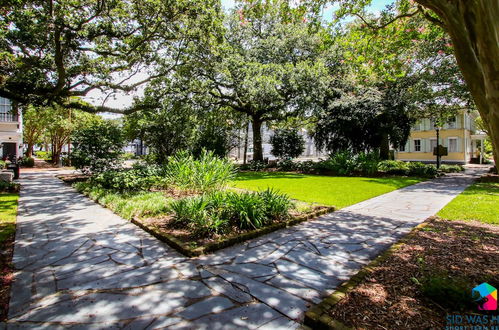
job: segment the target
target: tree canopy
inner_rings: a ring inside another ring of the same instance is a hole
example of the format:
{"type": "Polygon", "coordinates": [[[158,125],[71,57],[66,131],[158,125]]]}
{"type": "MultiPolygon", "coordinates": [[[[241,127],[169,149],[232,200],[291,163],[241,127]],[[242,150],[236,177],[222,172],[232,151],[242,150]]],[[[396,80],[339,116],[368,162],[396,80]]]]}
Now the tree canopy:
{"type": "MultiPolygon", "coordinates": [[[[193,42],[207,42],[217,28],[220,5],[217,0],[98,0],[55,0],[33,1],[7,0],[0,5],[0,95],[21,104],[46,105],[67,103],[68,97],[83,96],[94,90],[109,92],[119,90],[127,92],[160,76],[167,74],[183,61],[182,52],[193,42]]],[[[77,102],[72,107],[91,112],[102,111],[122,112],[127,110],[93,106],[77,102]]]]}

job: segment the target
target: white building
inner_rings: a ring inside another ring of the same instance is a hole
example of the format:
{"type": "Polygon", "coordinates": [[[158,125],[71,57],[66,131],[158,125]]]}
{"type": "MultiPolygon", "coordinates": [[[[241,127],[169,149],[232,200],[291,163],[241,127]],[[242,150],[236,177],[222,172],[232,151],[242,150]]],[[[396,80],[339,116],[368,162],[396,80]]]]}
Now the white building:
{"type": "MultiPolygon", "coordinates": [[[[299,134],[305,139],[305,149],[301,156],[297,158],[302,160],[311,159],[326,158],[327,154],[322,151],[317,149],[314,142],[305,129],[300,129],[299,134]]],[[[269,128],[264,124],[262,127],[262,139],[263,159],[273,160],[277,158],[271,154],[272,147],[270,143],[270,139],[274,132],[273,130],[269,128]]],[[[246,134],[245,130],[240,130],[238,133],[239,138],[236,142],[236,146],[229,152],[229,157],[242,161],[244,156],[245,134],[246,134]]],[[[253,137],[251,124],[250,123],[248,132],[247,161],[251,161],[253,158],[253,137]]]]}
{"type": "Polygon", "coordinates": [[[3,159],[13,156],[17,159],[18,157],[22,156],[23,143],[22,124],[22,115],[17,107],[13,106],[12,102],[6,98],[0,97],[0,158],[3,159]]]}

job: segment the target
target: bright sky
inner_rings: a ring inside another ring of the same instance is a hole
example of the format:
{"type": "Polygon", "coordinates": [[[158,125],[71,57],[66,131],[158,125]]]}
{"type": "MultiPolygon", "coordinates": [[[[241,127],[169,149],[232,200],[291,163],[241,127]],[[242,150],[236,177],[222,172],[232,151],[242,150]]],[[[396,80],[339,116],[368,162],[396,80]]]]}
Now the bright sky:
{"type": "MultiPolygon", "coordinates": [[[[104,105],[115,108],[123,109],[132,105],[134,96],[143,96],[143,89],[139,88],[137,91],[129,93],[118,93],[113,96],[106,99],[104,105]]],[[[95,90],[89,94],[83,99],[95,105],[102,105],[106,95],[98,90],[95,90]]],[[[394,0],[373,0],[371,5],[369,7],[369,11],[374,12],[380,12],[385,6],[394,2],[394,0]]],[[[331,21],[333,13],[333,11],[338,7],[334,5],[328,5],[323,12],[323,17],[325,21],[331,21]]],[[[226,10],[233,8],[235,5],[235,0],[221,0],[223,8],[226,10]]],[[[139,73],[130,83],[141,80],[147,77],[146,74],[139,73]]],[[[103,114],[104,117],[112,118],[117,116],[110,114],[103,114]]]]}

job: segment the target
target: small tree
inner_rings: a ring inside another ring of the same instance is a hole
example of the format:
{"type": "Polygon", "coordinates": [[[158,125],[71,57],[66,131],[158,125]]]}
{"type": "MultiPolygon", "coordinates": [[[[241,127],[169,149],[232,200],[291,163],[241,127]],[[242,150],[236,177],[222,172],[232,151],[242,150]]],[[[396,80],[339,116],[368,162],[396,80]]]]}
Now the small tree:
{"type": "Polygon", "coordinates": [[[125,144],[123,134],[121,129],[118,125],[111,121],[105,121],[101,122],[96,122],[89,126],[78,130],[73,135],[73,150],[71,157],[73,163],[76,168],[88,173],[102,172],[110,168],[117,167],[120,161],[119,157],[125,144]]]}
{"type": "Polygon", "coordinates": [[[303,137],[299,135],[297,131],[292,129],[283,129],[279,130],[276,130],[274,135],[270,138],[270,142],[272,146],[271,154],[279,158],[295,158],[301,155],[305,148],[304,146],[305,142],[303,137]]]}

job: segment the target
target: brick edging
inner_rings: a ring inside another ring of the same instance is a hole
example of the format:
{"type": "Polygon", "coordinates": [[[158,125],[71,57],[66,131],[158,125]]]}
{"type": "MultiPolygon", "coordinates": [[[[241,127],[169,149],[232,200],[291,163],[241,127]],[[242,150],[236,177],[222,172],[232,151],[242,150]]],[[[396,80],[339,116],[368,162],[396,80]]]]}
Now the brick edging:
{"type": "Polygon", "coordinates": [[[428,219],[434,219],[434,217],[430,217],[422,223],[416,226],[406,235],[397,242],[391,246],[367,265],[362,268],[353,276],[347,281],[341,284],[332,294],[325,298],[318,304],[311,307],[305,313],[304,325],[318,330],[327,329],[343,330],[352,329],[340,321],[333,318],[329,315],[328,311],[339,302],[351,291],[356,287],[370,274],[374,272],[374,268],[389,257],[395,252],[399,250],[402,246],[420,230],[429,224],[428,219]]]}

